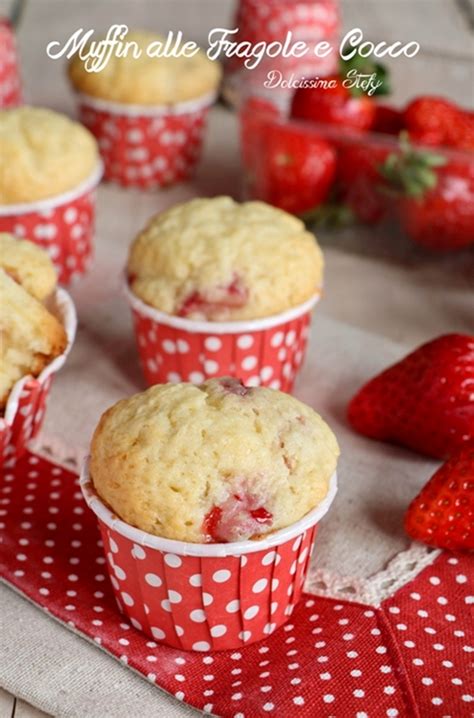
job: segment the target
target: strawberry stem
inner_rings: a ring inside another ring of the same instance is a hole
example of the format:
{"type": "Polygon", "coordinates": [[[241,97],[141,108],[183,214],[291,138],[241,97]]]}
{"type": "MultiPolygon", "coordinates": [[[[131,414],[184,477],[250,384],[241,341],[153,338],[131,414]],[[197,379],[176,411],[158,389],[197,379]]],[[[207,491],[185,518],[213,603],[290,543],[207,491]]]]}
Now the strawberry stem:
{"type": "Polygon", "coordinates": [[[414,147],[410,142],[407,132],[401,132],[399,142],[400,152],[392,153],[387,157],[383,164],[378,167],[381,176],[388,182],[389,188],[393,192],[415,198],[422,198],[426,192],[435,188],[438,182],[438,176],[435,169],[446,164],[447,160],[444,156],[427,150],[414,147]]]}

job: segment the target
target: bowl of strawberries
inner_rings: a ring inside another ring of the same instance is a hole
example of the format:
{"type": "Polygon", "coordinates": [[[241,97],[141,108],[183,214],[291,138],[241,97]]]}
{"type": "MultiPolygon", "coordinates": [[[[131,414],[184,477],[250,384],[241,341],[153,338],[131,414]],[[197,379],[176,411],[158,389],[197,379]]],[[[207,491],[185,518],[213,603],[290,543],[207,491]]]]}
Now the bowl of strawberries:
{"type": "Polygon", "coordinates": [[[304,81],[297,86],[285,110],[272,103],[270,95],[246,97],[240,106],[240,126],[242,159],[246,195],[265,201],[300,216],[311,225],[339,226],[353,222],[374,226],[386,220],[395,225],[415,243],[429,250],[447,251],[461,249],[474,243],[474,113],[469,111],[442,97],[418,96],[401,109],[380,101],[380,96],[389,92],[388,75],[380,65],[358,57],[353,61],[342,61],[338,75],[304,81]]]}

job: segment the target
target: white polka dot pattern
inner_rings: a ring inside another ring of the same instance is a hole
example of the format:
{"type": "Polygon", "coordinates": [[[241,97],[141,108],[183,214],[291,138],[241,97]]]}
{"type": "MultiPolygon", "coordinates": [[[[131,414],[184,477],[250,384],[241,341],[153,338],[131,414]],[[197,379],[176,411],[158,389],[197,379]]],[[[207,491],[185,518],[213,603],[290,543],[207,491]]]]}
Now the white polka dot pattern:
{"type": "MultiPolygon", "coordinates": [[[[467,718],[472,715],[473,700],[469,669],[472,648],[469,609],[473,602],[471,557],[442,554],[412,581],[377,608],[305,594],[288,622],[277,631],[277,619],[269,619],[271,604],[262,603],[254,589],[258,581],[279,579],[287,588],[289,569],[296,557],[297,577],[303,564],[298,561],[307,547],[306,539],[290,542],[284,549],[259,551],[237,570],[218,558],[211,567],[197,557],[189,567],[185,556],[181,566],[176,566],[175,553],[151,557],[149,547],[123,543],[122,537],[103,529],[105,560],[93,513],[76,514],[83,504],[73,473],[30,454],[4,468],[0,478],[0,527],[8,550],[2,553],[5,580],[66,625],[83,634],[150,681],[199,710],[240,718],[269,715],[375,718],[425,716],[467,718]],[[205,620],[196,622],[191,652],[160,645],[167,639],[187,641],[190,624],[177,622],[178,612],[200,610],[205,620]],[[233,630],[233,616],[241,623],[240,648],[209,653],[214,645],[225,645],[226,636],[233,630]],[[129,612],[129,620],[120,615],[104,571],[105,561],[116,583],[120,610],[129,612]],[[142,576],[161,576],[162,584],[155,586],[155,579],[136,585],[129,578],[135,569],[142,576]],[[210,610],[205,608],[204,594],[215,596],[210,610]],[[157,609],[161,600],[167,600],[170,612],[157,609]],[[260,626],[263,636],[259,642],[251,643],[260,626]],[[226,576],[217,572],[229,570],[232,575],[224,581],[215,581],[226,576]],[[240,600],[227,597],[240,591],[240,600]],[[52,518],[49,507],[59,508],[52,518]]],[[[270,602],[279,602],[277,592],[270,602]]]]}
{"type": "Polygon", "coordinates": [[[65,286],[87,271],[92,260],[96,193],[93,189],[74,199],[45,211],[33,211],[18,215],[13,214],[0,216],[0,232],[10,232],[20,237],[26,237],[38,245],[47,252],[58,272],[59,282],[65,286]]]}
{"type": "MultiPolygon", "coordinates": [[[[318,57],[310,53],[302,57],[273,57],[262,61],[257,68],[245,72],[245,84],[251,85],[261,93],[263,83],[269,70],[279,70],[287,80],[292,73],[301,77],[325,76],[337,70],[337,46],[340,29],[340,18],[338,4],[335,0],[299,0],[295,2],[265,2],[261,0],[240,0],[237,6],[237,12],[231,27],[240,29],[233,40],[237,42],[250,42],[253,46],[258,42],[283,42],[290,30],[294,38],[303,38],[309,47],[322,40],[328,41],[334,48],[326,57],[318,57]]],[[[244,58],[234,56],[225,64],[226,76],[243,69],[244,58]]],[[[280,96],[289,96],[293,91],[289,86],[274,88],[270,94],[280,96]]]]}
{"type": "Polygon", "coordinates": [[[198,651],[233,649],[263,639],[286,621],[300,596],[308,565],[309,549],[312,543],[314,529],[307,530],[296,542],[292,540],[272,550],[263,550],[240,557],[211,557],[203,558],[164,553],[149,547],[140,546],[139,558],[133,542],[105,526],[101,525],[105,553],[108,559],[108,568],[118,603],[131,620],[137,621],[150,636],[177,648],[198,651]],[[295,571],[291,573],[288,566],[295,563],[295,571]]]}
{"type": "Polygon", "coordinates": [[[0,18],[0,108],[10,108],[18,106],[22,103],[22,93],[15,39],[14,33],[10,25],[6,19],[0,18]]]}
{"type": "Polygon", "coordinates": [[[163,187],[188,179],[193,173],[200,155],[208,109],[204,107],[191,112],[173,115],[160,114],[148,116],[133,116],[114,114],[109,111],[100,111],[82,99],[79,108],[80,120],[97,138],[101,155],[104,162],[104,177],[123,186],[136,186],[146,188],[158,186],[163,187]]]}
{"type": "Polygon", "coordinates": [[[142,368],[148,384],[185,381],[199,383],[216,376],[236,376],[249,386],[265,386],[290,392],[304,359],[311,316],[310,312],[281,325],[265,330],[248,333],[222,334],[218,336],[196,332],[191,333],[162,324],[142,315],[137,309],[133,308],[134,326],[142,368]],[[280,353],[282,342],[285,348],[285,362],[281,361],[280,353]]]}

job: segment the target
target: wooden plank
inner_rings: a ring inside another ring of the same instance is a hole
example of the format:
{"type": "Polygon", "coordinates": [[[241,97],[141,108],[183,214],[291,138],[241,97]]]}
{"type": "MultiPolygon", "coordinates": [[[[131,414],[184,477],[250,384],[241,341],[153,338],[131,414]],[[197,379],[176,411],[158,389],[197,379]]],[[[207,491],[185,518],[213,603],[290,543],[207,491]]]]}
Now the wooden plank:
{"type": "Polygon", "coordinates": [[[20,699],[16,699],[15,711],[12,718],[47,718],[48,714],[34,707],[30,704],[20,699]]]}
{"type": "Polygon", "coordinates": [[[14,714],[15,702],[15,697],[0,687],[0,718],[12,718],[14,714]]]}

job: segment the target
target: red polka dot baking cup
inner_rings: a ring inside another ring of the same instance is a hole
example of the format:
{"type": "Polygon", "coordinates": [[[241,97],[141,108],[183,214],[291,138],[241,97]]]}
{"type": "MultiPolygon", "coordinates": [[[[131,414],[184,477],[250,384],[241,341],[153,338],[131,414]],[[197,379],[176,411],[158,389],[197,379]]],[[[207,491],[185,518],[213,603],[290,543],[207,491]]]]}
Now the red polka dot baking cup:
{"type": "Polygon", "coordinates": [[[58,289],[49,308],[61,320],[67,335],[67,345],[65,351],[44,368],[38,377],[26,376],[16,382],[8,398],[3,416],[0,419],[0,459],[6,461],[17,458],[24,453],[27,443],[36,436],[41,427],[44,416],[49,391],[54,374],[61,369],[71,348],[75,337],[77,322],[75,307],[68,293],[62,289],[58,289]]]}
{"type": "Polygon", "coordinates": [[[136,186],[146,188],[167,186],[188,179],[193,173],[200,155],[208,111],[215,99],[215,94],[209,94],[196,100],[168,106],[143,106],[119,104],[78,94],[80,121],[96,136],[105,167],[104,177],[125,186],[136,186]]]}
{"type": "Polygon", "coordinates": [[[6,109],[18,106],[22,103],[22,93],[21,84],[14,32],[8,20],[4,18],[0,18],[0,108],[6,109]]]}
{"type": "Polygon", "coordinates": [[[234,56],[225,61],[225,94],[232,100],[252,94],[264,94],[285,108],[294,90],[293,83],[300,78],[305,77],[325,76],[337,71],[338,44],[341,22],[338,2],[334,0],[240,0],[232,27],[239,30],[230,40],[239,43],[248,43],[255,47],[258,43],[265,42],[269,44],[278,42],[283,44],[291,31],[291,42],[304,41],[310,50],[302,57],[286,56],[282,54],[265,58],[254,68],[248,70],[245,65],[246,58],[234,56]],[[319,41],[327,41],[332,49],[325,57],[318,57],[312,50],[319,41]]]}
{"type": "Polygon", "coordinates": [[[133,626],[151,636],[155,641],[185,650],[201,651],[234,649],[266,638],[289,619],[300,597],[310,561],[317,524],[327,512],[337,491],[336,474],[331,479],[328,494],[320,504],[297,523],[257,541],[246,541],[223,544],[194,544],[161,538],[144,532],[122,521],[103,504],[92,486],[86,461],[79,481],[87,503],[97,517],[103,540],[109,574],[119,609],[128,616],[133,626]]]}
{"type": "Polygon", "coordinates": [[[0,205],[0,232],[9,232],[20,238],[26,238],[36,243],[48,253],[58,273],[58,279],[61,284],[68,284],[73,280],[86,272],[92,259],[95,216],[96,188],[102,176],[102,165],[99,165],[90,177],[73,190],[41,201],[12,205],[0,205]]]}
{"type": "Polygon", "coordinates": [[[235,20],[233,26],[239,28],[237,36],[238,41],[247,40],[253,44],[262,41],[269,43],[284,40],[288,32],[292,33],[293,40],[302,39],[309,43],[329,39],[340,32],[340,20],[339,2],[335,0],[291,0],[287,1],[277,0],[239,0],[235,20]]]}
{"type": "Polygon", "coordinates": [[[303,304],[287,311],[267,318],[245,321],[223,322],[198,321],[166,314],[144,303],[126,285],[125,290],[131,308],[140,359],[144,375],[148,384],[188,381],[198,384],[210,378],[221,376],[232,376],[241,379],[246,386],[265,386],[287,392],[291,391],[297,374],[303,363],[310,329],[312,311],[320,296],[315,295],[303,304]]]}

